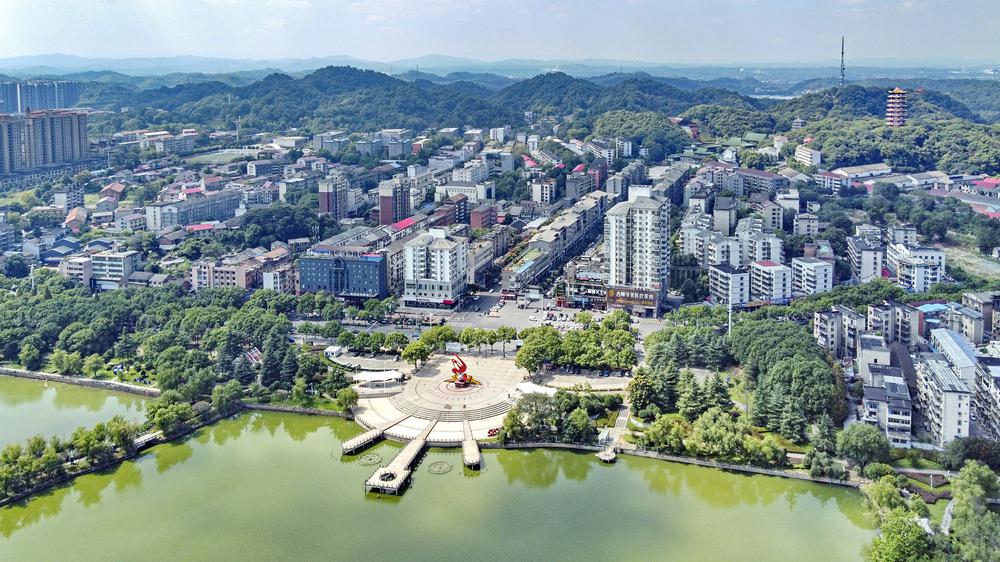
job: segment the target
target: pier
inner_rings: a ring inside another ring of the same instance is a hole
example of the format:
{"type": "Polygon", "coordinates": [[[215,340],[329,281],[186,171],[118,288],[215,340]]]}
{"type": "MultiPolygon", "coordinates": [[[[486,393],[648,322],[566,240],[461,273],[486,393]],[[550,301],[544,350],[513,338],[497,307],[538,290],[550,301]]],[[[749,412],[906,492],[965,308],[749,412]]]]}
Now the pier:
{"type": "Polygon", "coordinates": [[[425,447],[428,437],[436,424],[437,420],[431,420],[417,437],[407,443],[401,451],[385,466],[379,467],[365,483],[365,491],[397,495],[401,493],[407,485],[412,472],[411,467],[425,447]]]}
{"type": "Polygon", "coordinates": [[[342,454],[351,454],[360,450],[368,446],[374,442],[382,438],[389,429],[407,419],[407,415],[368,430],[363,433],[345,441],[342,444],[342,454]]]}
{"type": "Polygon", "coordinates": [[[469,421],[465,420],[463,423],[464,436],[462,444],[464,465],[469,468],[478,469],[481,465],[481,453],[478,442],[473,436],[469,421]]]}

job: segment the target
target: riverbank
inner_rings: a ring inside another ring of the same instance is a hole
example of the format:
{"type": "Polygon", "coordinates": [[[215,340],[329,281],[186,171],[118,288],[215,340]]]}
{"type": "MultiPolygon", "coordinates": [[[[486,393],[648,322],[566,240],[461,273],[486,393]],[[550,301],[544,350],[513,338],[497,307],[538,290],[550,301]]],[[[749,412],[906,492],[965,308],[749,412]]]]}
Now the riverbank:
{"type": "MultiPolygon", "coordinates": [[[[740,465],[693,457],[688,457],[635,449],[628,449],[616,448],[616,454],[653,459],[750,474],[760,474],[813,482],[847,487],[856,489],[860,487],[860,482],[834,479],[822,477],[815,478],[805,473],[747,465],[740,465]]],[[[481,443],[480,448],[485,449],[505,449],[509,450],[524,449],[553,449],[572,450],[586,452],[598,452],[604,449],[596,445],[553,442],[541,443],[512,443],[508,444],[490,443],[481,443]]]]}
{"type": "Polygon", "coordinates": [[[53,373],[34,371],[3,366],[0,370],[0,375],[19,378],[61,383],[126,393],[147,397],[154,398],[160,396],[160,390],[152,387],[147,387],[116,381],[105,380],[66,376],[53,373]]]}
{"type": "MultiPolygon", "coordinates": [[[[135,440],[135,449],[130,453],[126,453],[103,463],[67,473],[58,478],[41,483],[22,493],[0,500],[0,508],[28,500],[35,496],[61,485],[71,482],[79,477],[89,474],[102,472],[115,467],[138,456],[143,452],[153,447],[186,437],[202,428],[220,421],[224,416],[212,415],[198,420],[195,424],[185,425],[184,429],[168,437],[160,432],[148,432],[139,436],[135,440]]],[[[74,463],[80,460],[75,458],[74,463]]]]}
{"type": "Polygon", "coordinates": [[[259,403],[241,403],[245,409],[252,410],[289,413],[304,415],[336,417],[348,420],[354,420],[353,414],[349,412],[344,412],[314,408],[295,406],[290,406],[259,403]]]}

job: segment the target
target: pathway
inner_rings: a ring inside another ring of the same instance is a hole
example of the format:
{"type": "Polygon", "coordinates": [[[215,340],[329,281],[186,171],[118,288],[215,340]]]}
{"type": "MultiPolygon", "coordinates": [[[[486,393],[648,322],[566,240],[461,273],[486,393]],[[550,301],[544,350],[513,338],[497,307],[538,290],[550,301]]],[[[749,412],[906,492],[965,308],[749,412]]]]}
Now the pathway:
{"type": "Polygon", "coordinates": [[[386,431],[407,419],[407,415],[396,419],[366,431],[359,435],[347,440],[342,443],[342,452],[345,454],[350,454],[359,450],[369,445],[375,441],[383,437],[386,431]]]}
{"type": "Polygon", "coordinates": [[[429,422],[417,437],[407,443],[404,447],[390,462],[387,466],[379,467],[365,483],[366,492],[379,492],[393,494],[400,494],[406,486],[412,472],[410,468],[426,445],[427,439],[437,422],[437,420],[429,422]]]}

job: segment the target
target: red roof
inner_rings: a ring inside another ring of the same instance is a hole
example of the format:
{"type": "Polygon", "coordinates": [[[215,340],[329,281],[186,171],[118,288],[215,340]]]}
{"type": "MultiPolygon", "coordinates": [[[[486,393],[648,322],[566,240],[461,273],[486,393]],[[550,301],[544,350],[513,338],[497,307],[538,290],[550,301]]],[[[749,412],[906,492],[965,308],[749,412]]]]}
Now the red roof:
{"type": "Polygon", "coordinates": [[[188,225],[186,228],[189,232],[197,232],[211,230],[215,228],[214,224],[203,223],[199,224],[188,225]]]}
{"type": "Polygon", "coordinates": [[[394,228],[401,230],[405,229],[413,225],[417,221],[412,217],[407,218],[395,223],[391,225],[394,228]]]}
{"type": "Polygon", "coordinates": [[[581,172],[585,169],[585,164],[582,163],[573,168],[572,172],[574,173],[581,172]]]}
{"type": "Polygon", "coordinates": [[[782,265],[778,263],[770,260],[760,260],[762,261],[753,262],[757,265],[764,267],[776,267],[782,265]]]}

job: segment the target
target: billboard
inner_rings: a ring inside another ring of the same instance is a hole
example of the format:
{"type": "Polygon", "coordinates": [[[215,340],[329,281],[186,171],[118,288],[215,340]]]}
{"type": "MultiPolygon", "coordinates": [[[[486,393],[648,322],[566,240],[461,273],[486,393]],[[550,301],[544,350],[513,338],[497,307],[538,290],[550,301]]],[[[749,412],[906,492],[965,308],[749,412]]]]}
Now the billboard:
{"type": "Polygon", "coordinates": [[[640,289],[624,287],[618,287],[614,288],[609,288],[607,292],[607,305],[610,307],[639,307],[655,308],[658,304],[659,291],[655,290],[640,289]]]}

